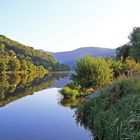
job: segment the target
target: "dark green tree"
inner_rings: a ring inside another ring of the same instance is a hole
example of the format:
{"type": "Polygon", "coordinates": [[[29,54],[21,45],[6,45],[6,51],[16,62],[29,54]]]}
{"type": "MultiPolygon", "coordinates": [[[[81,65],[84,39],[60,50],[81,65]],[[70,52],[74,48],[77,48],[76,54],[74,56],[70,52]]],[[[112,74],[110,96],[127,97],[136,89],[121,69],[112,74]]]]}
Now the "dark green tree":
{"type": "Polygon", "coordinates": [[[130,50],[130,56],[135,60],[138,62],[140,62],[140,27],[136,27],[132,30],[134,31],[130,34],[129,38],[132,44],[132,46],[130,50]]]}
{"type": "Polygon", "coordinates": [[[122,59],[124,62],[126,58],[130,55],[130,51],[131,45],[127,44],[125,45],[124,45],[116,49],[116,59],[122,59]]]}

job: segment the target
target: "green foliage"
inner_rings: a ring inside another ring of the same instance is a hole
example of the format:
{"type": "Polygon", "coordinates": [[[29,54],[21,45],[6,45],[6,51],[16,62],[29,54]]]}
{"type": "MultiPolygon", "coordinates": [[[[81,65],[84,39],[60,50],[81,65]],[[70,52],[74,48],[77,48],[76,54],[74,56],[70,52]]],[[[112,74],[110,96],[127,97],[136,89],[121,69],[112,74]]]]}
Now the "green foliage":
{"type": "Polygon", "coordinates": [[[74,81],[80,85],[82,86],[80,87],[87,88],[92,87],[94,88],[102,86],[105,86],[111,83],[112,81],[113,75],[113,71],[110,67],[106,60],[103,58],[95,58],[91,56],[87,56],[83,58],[82,58],[77,61],[75,73],[71,76],[73,81],[74,81]]]}
{"type": "Polygon", "coordinates": [[[139,102],[140,96],[140,91],[139,84],[140,86],[140,81],[134,80],[130,79],[132,80],[120,81],[119,81],[110,86],[106,89],[103,90],[100,94],[100,96],[90,100],[79,107],[76,112],[77,122],[84,125],[84,126],[89,128],[94,135],[94,138],[108,140],[118,140],[122,139],[139,140],[140,136],[140,106],[139,102]]]}
{"type": "Polygon", "coordinates": [[[23,45],[15,41],[9,39],[2,35],[0,35],[0,73],[6,72],[20,72],[22,71],[36,73],[41,72],[46,73],[47,71],[45,68],[49,70],[69,70],[69,67],[67,66],[56,62],[52,56],[48,55],[47,54],[37,50],[35,50],[31,47],[23,45]]]}
{"type": "Polygon", "coordinates": [[[132,46],[130,50],[130,55],[134,60],[139,61],[140,61],[140,27],[135,27],[137,28],[134,28],[132,33],[131,33],[130,37],[129,37],[132,44],[132,46]]]}
{"type": "Polygon", "coordinates": [[[38,50],[33,49],[32,47],[26,46],[10,39],[2,35],[0,37],[0,52],[4,53],[3,52],[5,48],[5,50],[10,52],[9,53],[8,55],[11,57],[14,57],[16,52],[17,57],[21,60],[21,59],[25,59],[32,62],[33,64],[39,66],[41,65],[46,69],[54,70],[52,69],[59,70],[69,70],[68,66],[61,64],[57,64],[57,63],[54,58],[50,55],[45,53],[38,50]]]}
{"type": "Polygon", "coordinates": [[[109,64],[111,69],[113,69],[114,78],[116,78],[122,75],[130,76],[133,75],[137,75],[135,74],[140,73],[140,63],[138,63],[133,59],[129,57],[128,57],[123,61],[124,60],[120,60],[114,59],[116,60],[111,59],[107,59],[108,64],[109,64]]]}
{"type": "Polygon", "coordinates": [[[27,61],[23,60],[21,62],[21,70],[25,71],[29,70],[28,69],[27,61]]]}
{"type": "Polygon", "coordinates": [[[10,57],[15,57],[16,55],[16,53],[12,50],[11,49],[8,53],[10,57]]]}
{"type": "Polygon", "coordinates": [[[133,59],[129,58],[127,58],[124,64],[125,65],[125,69],[128,75],[133,75],[139,73],[140,73],[140,63],[135,63],[137,62],[133,59]]]}
{"type": "Polygon", "coordinates": [[[5,49],[4,45],[2,43],[0,46],[0,54],[4,53],[5,49]]]}
{"type": "Polygon", "coordinates": [[[44,52],[37,50],[36,50],[29,46],[26,46],[17,42],[18,41],[14,41],[2,35],[0,35],[0,56],[2,53],[2,55],[7,55],[11,57],[17,57],[17,59],[22,60],[30,61],[33,64],[37,66],[41,66],[42,65],[45,69],[59,71],[68,71],[70,70],[68,66],[63,64],[61,64],[57,62],[56,61],[51,55],[47,54],[44,52]],[[4,52],[8,52],[5,54],[4,53],[4,52]]]}
{"type": "Polygon", "coordinates": [[[71,98],[73,93],[73,90],[77,90],[80,96],[88,95],[89,94],[95,92],[96,89],[104,87],[110,84],[111,84],[114,79],[119,77],[123,75],[128,76],[133,76],[139,73],[140,73],[140,64],[135,61],[134,59],[127,57],[124,61],[120,60],[107,59],[101,58],[95,58],[91,56],[86,56],[86,57],[79,59],[77,63],[75,73],[74,72],[71,76],[72,82],[66,86],[67,87],[62,88],[61,93],[64,97],[65,98],[71,98]]]}
{"type": "Polygon", "coordinates": [[[124,63],[120,60],[114,60],[110,58],[111,59],[107,59],[107,63],[108,63],[111,69],[113,69],[113,73],[114,77],[115,78],[119,76],[124,73],[125,68],[124,63]]]}
{"type": "Polygon", "coordinates": [[[1,73],[7,70],[7,66],[4,61],[5,60],[0,60],[0,73],[1,73]]]}
{"type": "Polygon", "coordinates": [[[18,59],[10,59],[8,63],[8,70],[11,71],[19,71],[21,67],[21,65],[18,59]]]}
{"type": "Polygon", "coordinates": [[[128,44],[126,45],[124,45],[116,49],[116,57],[117,61],[119,59],[120,60],[121,58],[124,62],[126,59],[126,58],[130,56],[130,50],[131,46],[128,44]]]}
{"type": "Polygon", "coordinates": [[[16,58],[11,57],[7,55],[0,58],[0,73],[10,73],[15,72],[19,73],[20,71],[20,73],[24,72],[29,73],[35,73],[33,74],[40,73],[47,73],[47,69],[46,71],[43,66],[36,66],[29,61],[22,59],[24,60],[20,60],[16,58]]]}
{"type": "Polygon", "coordinates": [[[24,45],[19,43],[19,42],[14,41],[2,35],[0,37],[0,44],[4,44],[6,49],[8,50],[12,50],[16,52],[18,54],[23,54],[23,55],[32,57],[34,59],[39,59],[37,60],[41,59],[45,60],[51,63],[56,63],[56,62],[52,56],[48,55],[47,54],[37,50],[35,50],[31,47],[27,46],[24,45]]]}
{"type": "Polygon", "coordinates": [[[133,32],[131,33],[129,37],[130,41],[129,43],[116,49],[116,59],[123,59],[123,61],[125,61],[127,57],[131,57],[133,59],[137,62],[140,62],[140,27],[135,27],[134,29],[133,27],[133,32]]]}
{"type": "Polygon", "coordinates": [[[71,76],[72,82],[63,88],[62,88],[60,92],[63,96],[65,98],[71,98],[75,97],[82,96],[89,94],[95,91],[94,89],[98,87],[106,86],[107,85],[111,83],[113,78],[113,70],[111,69],[109,64],[105,59],[101,58],[95,58],[91,56],[86,56],[86,57],[79,59],[77,63],[75,73],[74,72],[71,76]]]}
{"type": "Polygon", "coordinates": [[[79,94],[78,90],[74,89],[69,88],[71,87],[66,86],[60,90],[60,92],[63,96],[65,98],[73,98],[78,97],[80,93],[79,94]]]}
{"type": "Polygon", "coordinates": [[[69,83],[66,85],[72,89],[75,89],[79,91],[81,90],[81,85],[80,85],[76,82],[74,81],[69,83]]]}

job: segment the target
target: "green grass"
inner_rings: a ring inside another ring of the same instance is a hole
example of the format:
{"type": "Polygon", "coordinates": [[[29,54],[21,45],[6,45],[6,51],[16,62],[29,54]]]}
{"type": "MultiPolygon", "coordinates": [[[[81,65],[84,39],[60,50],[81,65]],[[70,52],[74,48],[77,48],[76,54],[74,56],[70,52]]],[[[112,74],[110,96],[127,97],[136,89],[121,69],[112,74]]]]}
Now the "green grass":
{"type": "Polygon", "coordinates": [[[78,122],[78,123],[82,124],[86,127],[90,128],[90,129],[95,136],[96,139],[103,140],[139,140],[140,138],[140,81],[138,80],[134,80],[130,79],[132,80],[121,80],[115,83],[104,90],[101,91],[100,96],[94,99],[91,99],[87,102],[81,105],[78,108],[76,112],[76,118],[78,122]]]}

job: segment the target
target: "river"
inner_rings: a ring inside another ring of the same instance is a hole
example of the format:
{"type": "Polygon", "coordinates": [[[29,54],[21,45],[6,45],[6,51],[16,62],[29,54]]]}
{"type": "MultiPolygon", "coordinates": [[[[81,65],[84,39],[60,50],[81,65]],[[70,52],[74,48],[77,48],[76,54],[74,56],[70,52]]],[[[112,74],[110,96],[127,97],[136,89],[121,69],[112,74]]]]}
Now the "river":
{"type": "Polygon", "coordinates": [[[75,109],[71,105],[70,103],[64,105],[61,100],[61,96],[58,91],[59,91],[61,87],[65,85],[69,80],[69,74],[58,74],[50,74],[42,78],[35,79],[27,80],[21,80],[21,78],[17,80],[16,74],[14,83],[12,85],[11,80],[7,81],[11,78],[1,79],[0,84],[0,139],[3,140],[90,140],[91,136],[90,132],[81,126],[78,125],[75,120],[74,113],[75,109]]]}

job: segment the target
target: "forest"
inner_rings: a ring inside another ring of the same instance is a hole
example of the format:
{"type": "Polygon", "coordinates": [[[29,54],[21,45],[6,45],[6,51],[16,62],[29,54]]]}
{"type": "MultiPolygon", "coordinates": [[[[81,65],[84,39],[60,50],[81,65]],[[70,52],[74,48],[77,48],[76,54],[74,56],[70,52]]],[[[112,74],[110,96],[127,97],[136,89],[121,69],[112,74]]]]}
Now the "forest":
{"type": "Polygon", "coordinates": [[[63,64],[61,64],[54,59],[51,55],[45,53],[38,50],[36,50],[32,47],[28,46],[26,46],[16,41],[14,41],[10,39],[3,35],[0,35],[0,71],[21,71],[35,72],[36,71],[65,71],[70,70],[68,66],[63,64]]]}

